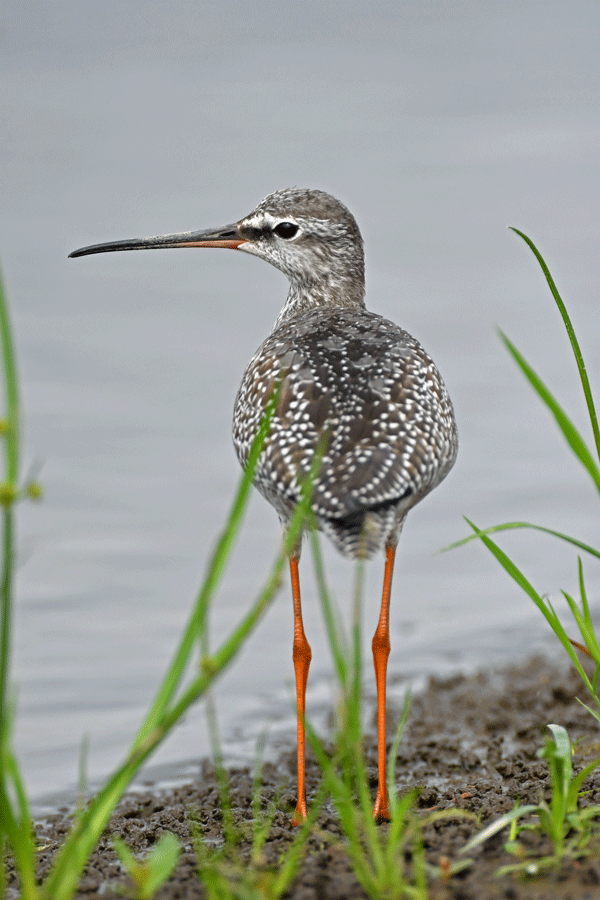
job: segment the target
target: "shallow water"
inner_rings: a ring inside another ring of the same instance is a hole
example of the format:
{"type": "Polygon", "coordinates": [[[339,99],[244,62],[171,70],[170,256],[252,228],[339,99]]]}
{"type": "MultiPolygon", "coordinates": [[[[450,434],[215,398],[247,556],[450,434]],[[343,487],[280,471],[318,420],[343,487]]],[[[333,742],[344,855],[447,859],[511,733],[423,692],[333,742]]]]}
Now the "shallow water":
{"type": "MultiPolygon", "coordinates": [[[[529,233],[545,255],[573,315],[593,384],[598,384],[599,143],[597,32],[600,14],[595,4],[546,2],[542,21],[535,4],[476,2],[424,8],[407,3],[321,4],[319,25],[305,21],[295,3],[271,5],[205,4],[183,9],[154,2],[38,4],[36,16],[10,0],[0,50],[3,83],[0,250],[17,343],[25,415],[24,468],[41,466],[44,502],[21,507],[14,667],[19,699],[17,747],[33,795],[66,791],[76,782],[81,735],[90,735],[88,773],[97,778],[121,758],[171,656],[240,475],[230,441],[231,408],[244,365],[270,328],[286,295],[282,274],[239,253],[123,254],[67,261],[68,251],[93,242],[224,224],[245,214],[269,191],[293,184],[321,187],[340,197],[356,213],[367,247],[367,304],[413,332],[438,362],[455,404],[461,439],[459,459],[447,481],[410,515],[401,543],[393,597],[391,670],[396,684],[523,654],[549,640],[541,617],[480,546],[434,556],[436,550],[467,533],[463,513],[481,525],[523,518],[597,542],[597,500],[546,414],[502,348],[494,329],[499,324],[526,354],[585,431],[585,417],[567,341],[541,274],[527,248],[505,226],[513,224],[529,233]]],[[[286,586],[217,690],[223,732],[231,754],[248,753],[268,721],[275,735],[292,729],[291,604],[286,586]]],[[[279,545],[277,517],[257,496],[213,609],[214,645],[255,595],[279,545]]],[[[503,541],[539,589],[560,599],[559,588],[576,591],[576,554],[548,539],[519,533],[503,541]]],[[[331,667],[306,552],[302,567],[307,629],[313,649],[308,711],[328,708],[331,667]]],[[[205,754],[208,746],[202,708],[193,711],[153,761],[168,766],[205,754]]],[[[347,611],[352,569],[327,549],[327,568],[334,595],[347,611]]],[[[378,597],[382,566],[372,563],[368,573],[368,596],[378,597]]],[[[590,597],[598,598],[598,569],[586,561],[590,597]]],[[[365,613],[369,634],[378,614],[376,601],[365,613]]]]}

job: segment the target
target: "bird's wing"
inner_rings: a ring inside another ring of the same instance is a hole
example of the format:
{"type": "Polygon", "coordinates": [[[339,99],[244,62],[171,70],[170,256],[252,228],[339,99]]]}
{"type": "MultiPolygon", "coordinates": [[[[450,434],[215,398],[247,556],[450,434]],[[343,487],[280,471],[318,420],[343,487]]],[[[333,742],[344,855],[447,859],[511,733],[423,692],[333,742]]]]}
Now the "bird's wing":
{"type": "MultiPolygon", "coordinates": [[[[277,508],[274,492],[290,507],[298,501],[300,480],[307,475],[320,441],[325,437],[326,449],[315,485],[312,506],[318,517],[341,518],[372,507],[413,497],[415,502],[436,485],[453,463],[455,451],[455,435],[452,408],[438,370],[417,341],[403,330],[375,314],[342,310],[332,315],[314,314],[307,316],[290,332],[275,331],[255,355],[244,377],[236,405],[255,411],[252,431],[257,427],[256,411],[263,407],[279,380],[277,407],[255,479],[257,486],[277,508]]],[[[241,436],[234,423],[234,441],[239,448],[241,436]]]]}

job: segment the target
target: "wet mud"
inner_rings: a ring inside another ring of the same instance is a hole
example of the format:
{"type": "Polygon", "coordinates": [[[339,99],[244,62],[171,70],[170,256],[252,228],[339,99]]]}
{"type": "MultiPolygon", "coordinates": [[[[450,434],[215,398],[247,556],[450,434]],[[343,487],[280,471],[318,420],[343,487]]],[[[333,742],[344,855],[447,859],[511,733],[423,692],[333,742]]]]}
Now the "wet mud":
{"type": "MultiPolygon", "coordinates": [[[[478,822],[450,817],[425,828],[425,848],[428,861],[439,868],[459,859],[458,851],[481,828],[519,803],[535,803],[550,796],[547,764],[536,755],[547,735],[547,723],[564,725],[576,746],[575,771],[600,754],[600,727],[575,698],[586,699],[577,675],[569,670],[536,657],[525,664],[496,672],[431,681],[426,691],[413,699],[410,716],[395,766],[399,791],[419,785],[418,805],[424,817],[431,808],[469,810],[478,817],[478,822]]],[[[196,782],[167,790],[152,789],[127,796],[120,805],[83,874],[77,897],[117,900],[129,882],[111,846],[111,834],[122,836],[136,854],[144,854],[167,831],[177,834],[184,848],[174,874],[155,896],[160,900],[206,897],[197,874],[198,863],[191,836],[194,828],[218,845],[223,833],[219,793],[211,764],[204,762],[196,782]]],[[[505,849],[506,830],[469,855],[473,863],[459,874],[430,881],[431,900],[597,900],[600,896],[600,844],[591,845],[587,857],[568,860],[538,876],[508,875],[496,877],[498,868],[516,861],[505,849]]],[[[367,896],[353,874],[334,809],[327,801],[321,810],[296,877],[285,897],[295,900],[358,900],[367,896]]],[[[284,748],[277,762],[264,765],[262,794],[265,803],[283,789],[277,814],[264,850],[264,864],[276,865],[297,834],[285,809],[294,805],[294,748],[284,748]]],[[[38,825],[40,876],[46,871],[69,826],[69,814],[63,809],[38,825]]],[[[251,819],[252,774],[240,769],[229,772],[234,816],[237,821],[251,819]]],[[[600,803],[600,771],[594,771],[587,781],[582,805],[600,803]]],[[[368,737],[365,748],[374,792],[376,784],[375,741],[368,737]]],[[[550,852],[549,842],[531,833],[528,838],[529,850],[541,856],[550,852]]],[[[307,775],[309,805],[319,779],[318,767],[309,759],[307,775]]]]}

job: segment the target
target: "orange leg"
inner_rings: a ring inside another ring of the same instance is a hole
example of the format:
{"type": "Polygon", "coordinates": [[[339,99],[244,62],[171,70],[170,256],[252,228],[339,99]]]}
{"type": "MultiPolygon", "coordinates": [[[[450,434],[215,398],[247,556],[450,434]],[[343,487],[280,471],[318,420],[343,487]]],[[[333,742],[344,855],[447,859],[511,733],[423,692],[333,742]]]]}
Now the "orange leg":
{"type": "Polygon", "coordinates": [[[294,622],[293,660],[295,669],[298,719],[297,750],[298,796],[296,808],[292,821],[292,825],[299,825],[307,816],[307,811],[305,795],[305,698],[309,667],[312,655],[310,646],[305,635],[302,618],[297,556],[290,556],[290,568],[293,598],[294,622]]]}
{"type": "Polygon", "coordinates": [[[392,576],[395,557],[395,547],[389,545],[386,549],[386,558],[380,617],[372,642],[377,692],[378,766],[378,788],[373,813],[375,819],[378,824],[390,820],[386,772],[386,681],[387,663],[390,651],[389,624],[389,611],[392,576]]]}

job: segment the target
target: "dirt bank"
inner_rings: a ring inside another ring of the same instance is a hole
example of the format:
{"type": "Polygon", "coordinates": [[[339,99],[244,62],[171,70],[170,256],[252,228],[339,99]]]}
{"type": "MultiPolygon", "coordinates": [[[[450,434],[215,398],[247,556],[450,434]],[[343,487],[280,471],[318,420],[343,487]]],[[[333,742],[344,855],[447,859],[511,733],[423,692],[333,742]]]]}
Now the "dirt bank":
{"type": "MultiPolygon", "coordinates": [[[[535,755],[545,739],[545,726],[552,722],[565,726],[573,741],[580,742],[575,757],[576,770],[599,753],[600,728],[575,698],[584,696],[576,675],[536,657],[524,665],[489,674],[432,681],[425,693],[413,699],[409,722],[397,759],[397,782],[400,790],[418,783],[421,788],[419,805],[423,809],[457,807],[475,812],[483,825],[511,809],[518,799],[521,803],[536,803],[542,794],[549,798],[546,763],[535,755]]],[[[156,895],[159,900],[205,897],[196,874],[196,858],[190,841],[189,816],[193,815],[207,834],[219,840],[222,832],[218,790],[209,764],[203,765],[197,782],[166,791],[151,790],[125,797],[86,869],[78,897],[113,899],[127,882],[111,847],[110,834],[120,834],[137,854],[151,847],[164,831],[172,831],[180,837],[185,849],[173,877],[156,895]]],[[[459,875],[431,883],[431,896],[437,900],[483,900],[533,898],[592,900],[600,896],[600,852],[580,861],[566,861],[559,869],[529,880],[513,876],[493,877],[498,867],[516,861],[504,851],[505,831],[473,854],[473,866],[459,875]]],[[[329,839],[340,834],[334,811],[326,804],[321,812],[298,875],[288,896],[297,900],[333,900],[365,897],[341,846],[329,839]]],[[[444,856],[454,861],[458,850],[478,828],[469,821],[449,818],[426,830],[427,857],[436,866],[444,856]]],[[[276,764],[267,764],[264,773],[264,797],[269,798],[284,784],[281,806],[293,804],[294,752],[287,747],[276,764]]],[[[41,871],[45,871],[68,826],[67,812],[59,812],[39,827],[41,871]]],[[[278,812],[266,849],[266,858],[275,862],[295,835],[287,814],[278,812]]],[[[252,780],[247,770],[231,771],[234,812],[237,818],[249,818],[252,780]]],[[[595,772],[585,785],[589,792],[583,803],[600,803],[600,773],[595,772]]],[[[315,790],[319,772],[314,764],[308,764],[308,798],[315,790]]],[[[375,782],[375,749],[373,739],[368,740],[367,753],[375,782]]],[[[531,838],[541,854],[549,850],[542,840],[531,838]]]]}

